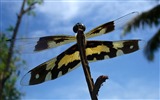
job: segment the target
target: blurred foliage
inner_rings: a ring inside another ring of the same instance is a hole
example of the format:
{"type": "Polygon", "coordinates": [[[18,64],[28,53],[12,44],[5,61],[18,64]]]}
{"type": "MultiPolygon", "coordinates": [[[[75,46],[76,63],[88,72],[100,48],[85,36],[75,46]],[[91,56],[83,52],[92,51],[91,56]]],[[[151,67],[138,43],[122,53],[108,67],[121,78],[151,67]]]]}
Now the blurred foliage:
{"type": "Polygon", "coordinates": [[[149,40],[145,49],[145,53],[148,59],[151,61],[154,59],[154,52],[158,50],[160,47],[160,28],[157,33],[149,40]]]}
{"type": "Polygon", "coordinates": [[[13,75],[6,81],[5,85],[5,89],[3,89],[2,100],[18,100],[23,96],[21,95],[25,95],[23,93],[18,90],[17,89],[15,86],[17,78],[17,75],[13,75]]]}
{"type": "MultiPolygon", "coordinates": [[[[43,0],[27,0],[27,6],[33,6],[35,4],[39,4],[39,5],[43,4],[43,0]]],[[[36,16],[36,13],[32,10],[30,10],[26,13],[29,15],[36,16]]]]}
{"type": "Polygon", "coordinates": [[[12,32],[14,31],[14,28],[11,24],[8,29],[7,27],[7,31],[12,32]]]}
{"type": "MultiPolygon", "coordinates": [[[[19,91],[16,86],[17,78],[19,76],[20,72],[20,66],[22,66],[26,63],[20,57],[19,50],[13,50],[14,45],[14,41],[9,41],[11,42],[9,43],[13,45],[10,45],[6,43],[7,38],[5,34],[1,33],[0,34],[0,100],[19,100],[24,94],[19,91]]],[[[9,32],[13,33],[11,37],[13,38],[11,39],[15,39],[18,32],[19,26],[21,22],[22,16],[27,13],[29,14],[27,15],[35,15],[35,12],[32,10],[35,6],[35,4],[42,4],[43,2],[43,0],[23,0],[22,5],[20,12],[17,17],[17,22],[15,26],[10,25],[8,29],[7,28],[7,32],[9,32]]]]}
{"type": "Polygon", "coordinates": [[[8,55],[8,51],[9,47],[6,42],[7,38],[6,38],[5,34],[2,34],[1,32],[0,41],[0,76],[1,78],[3,74],[3,76],[8,76],[8,77],[4,85],[5,88],[3,88],[2,93],[2,98],[0,99],[5,100],[14,100],[21,99],[19,98],[23,95],[18,89],[17,90],[15,86],[18,75],[17,73],[18,67],[15,65],[17,65],[16,62],[21,60],[18,56],[18,55],[13,57],[12,61],[11,62],[10,67],[8,71],[4,71],[6,66],[6,60],[8,56],[6,55],[8,55]]]}
{"type": "Polygon", "coordinates": [[[33,3],[42,4],[43,2],[43,0],[27,0],[27,5],[31,6],[33,3]]]}
{"type": "Polygon", "coordinates": [[[129,33],[133,28],[134,30],[140,27],[141,25],[143,29],[147,26],[149,26],[151,29],[153,26],[157,27],[157,33],[155,33],[155,35],[147,42],[147,46],[145,48],[145,52],[144,52],[148,60],[151,61],[154,59],[154,52],[158,50],[160,46],[160,28],[159,30],[160,26],[159,28],[160,24],[160,5],[158,5],[156,6],[150,10],[142,13],[129,22],[125,28],[124,29],[124,33],[122,35],[124,36],[129,33]]]}

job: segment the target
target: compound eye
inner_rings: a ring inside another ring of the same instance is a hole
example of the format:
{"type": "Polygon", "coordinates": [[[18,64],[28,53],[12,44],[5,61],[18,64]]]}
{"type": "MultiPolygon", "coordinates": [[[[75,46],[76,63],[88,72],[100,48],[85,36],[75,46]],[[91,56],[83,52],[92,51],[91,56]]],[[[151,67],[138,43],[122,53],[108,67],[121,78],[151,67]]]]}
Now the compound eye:
{"type": "Polygon", "coordinates": [[[86,28],[85,29],[85,25],[81,23],[77,23],[73,28],[73,30],[76,34],[78,30],[80,30],[84,32],[86,28]]]}

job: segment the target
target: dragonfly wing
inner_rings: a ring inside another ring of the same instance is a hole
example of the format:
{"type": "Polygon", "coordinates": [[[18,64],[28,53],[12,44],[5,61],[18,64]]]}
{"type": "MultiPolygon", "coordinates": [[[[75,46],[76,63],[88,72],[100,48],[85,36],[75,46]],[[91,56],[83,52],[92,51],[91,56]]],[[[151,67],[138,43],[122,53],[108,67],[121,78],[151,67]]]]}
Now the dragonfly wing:
{"type": "Polygon", "coordinates": [[[77,44],[74,45],[70,47],[70,48],[63,52],[55,58],[54,58],[39,65],[33,69],[31,70],[22,78],[21,83],[23,85],[33,85],[41,83],[46,81],[55,79],[71,71],[77,67],[79,66],[80,62],[79,52],[77,46],[77,44]]]}
{"type": "Polygon", "coordinates": [[[142,42],[141,40],[124,40],[120,41],[88,41],[87,44],[86,49],[86,53],[88,61],[95,61],[99,60],[108,59],[119,56],[126,54],[128,54],[136,51],[140,49],[142,42]]]}
{"type": "Polygon", "coordinates": [[[46,37],[43,37],[39,39],[39,42],[38,40],[34,50],[36,51],[40,51],[46,49],[55,47],[68,43],[75,41],[76,38],[73,36],[50,36],[46,37]]]}
{"type": "MultiPolygon", "coordinates": [[[[75,44],[65,51],[63,52],[55,58],[52,59],[39,65],[33,69],[28,72],[22,79],[21,84],[24,85],[33,85],[41,83],[46,81],[55,79],[71,71],[79,66],[80,62],[80,57],[77,44],[75,44]]],[[[100,60],[107,59],[130,53],[134,52],[140,49],[140,46],[141,40],[124,40],[122,41],[87,41],[86,50],[86,54],[88,61],[95,61],[100,60]]]]}
{"type": "MultiPolygon", "coordinates": [[[[75,36],[60,35],[58,36],[47,36],[43,37],[29,38],[24,38],[16,39],[16,42],[15,49],[19,49],[21,51],[19,52],[25,53],[36,52],[52,48],[62,45],[67,43],[74,42],[76,38],[75,37],[75,36]]],[[[12,40],[7,40],[10,41],[12,40]]]]}
{"type": "Polygon", "coordinates": [[[89,38],[105,34],[110,32],[114,30],[122,27],[122,28],[126,27],[124,26],[128,24],[126,23],[133,18],[138,15],[138,12],[133,12],[131,13],[130,13],[121,17],[117,19],[103,24],[97,27],[86,33],[86,37],[89,38]]]}

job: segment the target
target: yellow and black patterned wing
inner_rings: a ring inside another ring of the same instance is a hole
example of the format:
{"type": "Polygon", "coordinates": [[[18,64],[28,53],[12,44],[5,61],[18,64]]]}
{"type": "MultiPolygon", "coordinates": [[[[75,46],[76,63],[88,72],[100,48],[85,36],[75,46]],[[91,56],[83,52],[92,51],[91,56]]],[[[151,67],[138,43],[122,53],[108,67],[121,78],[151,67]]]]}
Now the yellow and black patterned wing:
{"type": "Polygon", "coordinates": [[[132,12],[128,14],[121,17],[117,19],[103,24],[97,27],[86,33],[86,38],[89,38],[105,34],[110,32],[118,28],[122,28],[120,27],[124,28],[126,26],[127,22],[133,18],[137,15],[138,15],[138,12],[132,12]]]}
{"type": "MultiPolygon", "coordinates": [[[[40,51],[52,48],[65,44],[72,42],[74,42],[76,40],[75,36],[63,35],[60,35],[56,36],[48,36],[42,37],[28,38],[24,38],[16,39],[16,43],[15,47],[16,46],[15,48],[21,50],[20,52],[25,53],[39,52],[40,51]]],[[[7,40],[10,41],[12,40],[7,40]]]]}
{"type": "Polygon", "coordinates": [[[112,58],[126,54],[128,54],[136,51],[140,49],[140,48],[143,44],[144,43],[140,40],[123,40],[119,41],[89,41],[87,42],[86,53],[88,61],[94,61],[108,59],[112,58]]]}
{"type": "Polygon", "coordinates": [[[33,69],[28,72],[22,79],[21,84],[24,85],[32,85],[37,84],[50,80],[52,80],[63,75],[77,67],[80,63],[80,58],[78,48],[76,44],[70,47],[70,48],[63,52],[61,54],[54,58],[39,65],[33,69]]]}
{"type": "MultiPolygon", "coordinates": [[[[80,58],[77,44],[75,44],[65,51],[63,52],[55,58],[41,64],[35,68],[31,70],[23,77],[22,82],[21,80],[22,85],[32,85],[41,83],[46,81],[55,79],[69,72],[79,66],[80,62],[80,58]]],[[[87,41],[86,50],[86,54],[88,61],[95,61],[100,60],[107,59],[119,56],[125,54],[131,53],[136,51],[139,50],[140,45],[139,45],[141,41],[139,40],[126,40],[122,41],[113,41],[115,42],[109,41],[87,41]]]]}
{"type": "Polygon", "coordinates": [[[76,40],[75,36],[67,36],[63,35],[65,36],[53,36],[41,37],[35,46],[34,52],[35,51],[39,51],[50,48],[56,47],[67,43],[74,42],[76,40]]]}

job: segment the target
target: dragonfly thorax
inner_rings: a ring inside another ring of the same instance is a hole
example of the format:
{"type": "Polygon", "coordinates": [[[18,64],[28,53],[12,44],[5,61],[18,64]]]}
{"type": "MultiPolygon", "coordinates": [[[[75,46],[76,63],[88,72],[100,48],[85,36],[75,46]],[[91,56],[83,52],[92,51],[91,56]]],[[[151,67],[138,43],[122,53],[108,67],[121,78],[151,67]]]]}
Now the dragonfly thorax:
{"type": "Polygon", "coordinates": [[[76,23],[78,24],[74,25],[73,30],[76,34],[78,31],[83,31],[84,32],[86,28],[84,24],[80,23],[76,23]]]}

